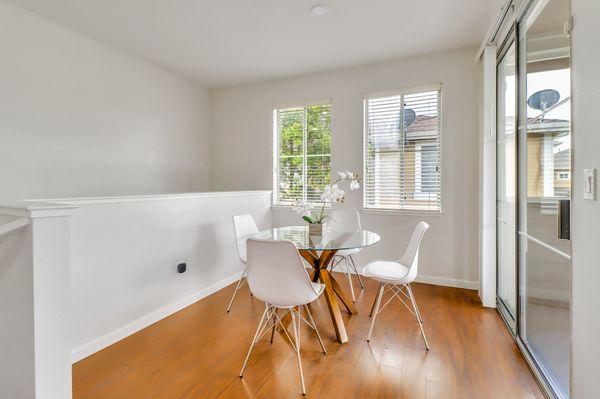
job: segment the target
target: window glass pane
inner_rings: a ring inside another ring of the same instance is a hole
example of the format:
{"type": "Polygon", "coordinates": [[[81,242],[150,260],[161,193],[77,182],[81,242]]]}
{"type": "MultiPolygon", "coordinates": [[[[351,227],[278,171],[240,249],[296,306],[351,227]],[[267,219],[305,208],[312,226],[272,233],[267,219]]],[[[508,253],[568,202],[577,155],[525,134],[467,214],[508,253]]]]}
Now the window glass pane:
{"type": "Polygon", "coordinates": [[[273,198],[275,204],[288,205],[295,199],[311,202],[318,201],[325,185],[330,184],[331,120],[330,112],[331,104],[323,104],[312,106],[282,109],[274,111],[275,139],[277,144],[275,164],[276,168],[274,175],[274,191],[277,195],[273,198]]]}
{"type": "Polygon", "coordinates": [[[308,177],[307,184],[307,200],[310,202],[315,202],[320,200],[320,197],[323,192],[324,187],[331,182],[330,171],[331,173],[330,162],[330,156],[309,156],[307,158],[307,173],[308,177]]]}
{"type": "Polygon", "coordinates": [[[519,241],[519,334],[557,397],[568,398],[571,381],[570,372],[570,339],[571,275],[572,271],[570,231],[571,165],[571,61],[570,38],[563,28],[570,18],[569,0],[549,0],[535,3],[519,25],[520,42],[518,47],[521,79],[519,102],[521,109],[518,134],[519,138],[519,191],[518,233],[519,241]]]}
{"type": "Polygon", "coordinates": [[[437,177],[436,173],[437,155],[435,146],[423,146],[421,151],[420,172],[420,176],[417,174],[416,178],[420,178],[420,193],[437,193],[437,186],[435,183],[437,177]]]}
{"type": "Polygon", "coordinates": [[[303,180],[303,157],[299,156],[290,156],[288,157],[280,157],[278,168],[278,178],[279,182],[278,187],[278,198],[283,202],[288,202],[296,198],[302,198],[304,185],[303,180]]]}
{"type": "Polygon", "coordinates": [[[366,208],[397,209],[439,211],[441,207],[440,157],[440,129],[439,112],[440,92],[438,90],[371,98],[365,101],[366,112],[365,125],[365,163],[364,204],[366,208]]]}
{"type": "Polygon", "coordinates": [[[304,130],[303,126],[304,122],[304,113],[302,109],[290,109],[278,111],[278,113],[279,145],[279,156],[302,155],[303,153],[303,140],[304,130]]]}
{"type": "Polygon", "coordinates": [[[330,106],[328,105],[323,105],[319,106],[307,107],[307,151],[308,155],[315,155],[330,154],[331,136],[330,123],[331,125],[330,106]]]}

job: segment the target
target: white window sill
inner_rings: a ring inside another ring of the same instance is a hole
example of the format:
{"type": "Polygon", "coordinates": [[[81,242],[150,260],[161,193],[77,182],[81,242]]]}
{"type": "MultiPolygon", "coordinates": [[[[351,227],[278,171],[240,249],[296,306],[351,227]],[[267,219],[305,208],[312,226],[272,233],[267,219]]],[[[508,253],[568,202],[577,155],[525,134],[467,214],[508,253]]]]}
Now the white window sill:
{"type": "Polygon", "coordinates": [[[362,208],[362,213],[382,214],[401,215],[408,216],[412,215],[417,216],[442,216],[443,212],[440,210],[430,210],[432,211],[424,210],[410,210],[406,209],[402,210],[398,209],[369,208],[362,208]]]}
{"type": "MultiPolygon", "coordinates": [[[[412,210],[383,209],[366,208],[362,208],[361,211],[362,213],[371,214],[386,214],[390,215],[419,216],[442,216],[444,212],[440,211],[412,210]]],[[[272,205],[271,208],[273,210],[280,211],[284,211],[295,212],[290,206],[282,205],[272,205]]],[[[327,211],[331,209],[331,207],[326,207],[327,211]]]]}
{"type": "MultiPolygon", "coordinates": [[[[275,205],[271,205],[271,209],[278,210],[286,210],[293,211],[293,209],[291,205],[287,205],[273,204],[275,205]]],[[[313,211],[318,211],[322,208],[320,207],[316,207],[309,210],[313,211]]],[[[328,210],[332,209],[330,205],[326,205],[324,209],[328,210]]]]}
{"type": "Polygon", "coordinates": [[[284,210],[293,211],[293,209],[288,205],[271,205],[271,209],[278,210],[284,210]]]}

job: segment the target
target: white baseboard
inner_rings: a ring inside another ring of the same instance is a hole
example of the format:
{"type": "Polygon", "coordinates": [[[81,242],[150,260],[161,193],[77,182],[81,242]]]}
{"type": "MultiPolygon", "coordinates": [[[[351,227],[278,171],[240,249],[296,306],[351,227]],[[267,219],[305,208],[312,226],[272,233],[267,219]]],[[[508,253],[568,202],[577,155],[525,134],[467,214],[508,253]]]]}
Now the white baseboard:
{"type": "Polygon", "coordinates": [[[218,291],[236,281],[241,277],[242,271],[233,275],[216,282],[174,303],[165,306],[149,314],[131,322],[117,329],[80,346],[72,350],[71,357],[72,363],[77,362],[119,341],[143,329],[204,298],[218,291]]]}
{"type": "Polygon", "coordinates": [[[417,275],[416,282],[436,285],[467,289],[476,290],[478,289],[478,282],[474,281],[443,277],[435,276],[417,275]]]}
{"type": "MultiPolygon", "coordinates": [[[[451,287],[476,290],[478,289],[478,282],[474,281],[451,278],[435,276],[418,275],[415,281],[417,282],[435,285],[451,287]]],[[[340,265],[334,270],[336,271],[345,273],[346,269],[345,265],[340,265]]],[[[351,270],[350,273],[355,274],[353,270],[351,270]]]]}

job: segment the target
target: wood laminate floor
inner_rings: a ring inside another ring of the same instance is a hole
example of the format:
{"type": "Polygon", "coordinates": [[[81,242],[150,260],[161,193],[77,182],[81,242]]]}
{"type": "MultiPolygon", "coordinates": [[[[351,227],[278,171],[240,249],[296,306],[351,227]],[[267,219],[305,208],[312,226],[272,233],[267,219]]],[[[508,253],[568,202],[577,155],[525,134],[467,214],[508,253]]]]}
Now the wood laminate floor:
{"type": "MultiPolygon", "coordinates": [[[[367,288],[362,292],[356,282],[358,315],[351,316],[343,311],[350,342],[342,345],[336,341],[331,321],[323,298],[313,305],[313,312],[328,350],[326,357],[321,353],[316,335],[305,326],[302,331],[302,358],[308,398],[416,398],[433,399],[474,398],[489,399],[544,398],[531,372],[496,311],[482,308],[475,291],[414,283],[413,288],[422,314],[431,349],[426,352],[414,317],[397,301],[390,305],[378,317],[371,343],[365,342],[370,320],[368,315],[377,287],[375,283],[366,280],[367,288]]],[[[278,333],[271,345],[267,334],[256,346],[243,380],[238,377],[242,363],[265,305],[250,296],[246,286],[240,293],[229,315],[225,310],[234,286],[230,286],[205,299],[73,365],[73,398],[288,398],[301,397],[296,358],[290,346],[278,333]]],[[[337,278],[347,288],[347,280],[341,275],[337,278]]]]}

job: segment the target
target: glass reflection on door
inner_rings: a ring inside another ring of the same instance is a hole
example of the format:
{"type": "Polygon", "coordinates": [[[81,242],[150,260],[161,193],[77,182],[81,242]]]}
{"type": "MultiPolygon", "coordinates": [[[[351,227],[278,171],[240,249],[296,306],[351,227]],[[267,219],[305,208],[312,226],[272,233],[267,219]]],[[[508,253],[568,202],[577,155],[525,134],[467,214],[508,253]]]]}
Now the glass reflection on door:
{"type": "Polygon", "coordinates": [[[570,40],[563,27],[569,18],[569,2],[565,0],[538,1],[520,25],[519,60],[521,85],[519,104],[519,216],[520,322],[519,335],[554,390],[562,397],[568,397],[570,378],[570,290],[571,263],[570,218],[571,173],[570,40]]]}
{"type": "Polygon", "coordinates": [[[514,39],[509,38],[500,53],[500,60],[497,65],[497,124],[496,128],[497,146],[497,268],[497,296],[500,310],[507,321],[514,330],[515,326],[516,304],[516,226],[516,103],[516,72],[514,39]]]}

